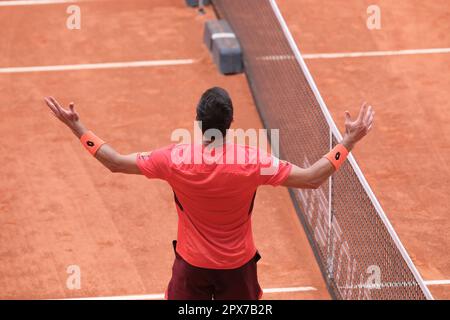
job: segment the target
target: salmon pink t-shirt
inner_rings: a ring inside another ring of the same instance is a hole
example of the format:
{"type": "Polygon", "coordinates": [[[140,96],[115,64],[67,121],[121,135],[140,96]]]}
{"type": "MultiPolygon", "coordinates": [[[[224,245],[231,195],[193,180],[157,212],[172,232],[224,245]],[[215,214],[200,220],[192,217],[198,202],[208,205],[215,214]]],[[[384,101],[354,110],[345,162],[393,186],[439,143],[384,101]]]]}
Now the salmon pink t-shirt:
{"type": "Polygon", "coordinates": [[[249,261],[256,254],[256,248],[253,240],[251,218],[254,200],[257,188],[262,185],[278,186],[283,183],[290,173],[292,165],[253,147],[228,143],[215,149],[199,144],[183,144],[171,145],[154,151],[149,154],[143,153],[137,155],[137,164],[143,174],[150,179],[161,179],[167,181],[173,190],[178,216],[177,252],[185,261],[194,266],[211,269],[232,269],[240,267],[249,261]]]}

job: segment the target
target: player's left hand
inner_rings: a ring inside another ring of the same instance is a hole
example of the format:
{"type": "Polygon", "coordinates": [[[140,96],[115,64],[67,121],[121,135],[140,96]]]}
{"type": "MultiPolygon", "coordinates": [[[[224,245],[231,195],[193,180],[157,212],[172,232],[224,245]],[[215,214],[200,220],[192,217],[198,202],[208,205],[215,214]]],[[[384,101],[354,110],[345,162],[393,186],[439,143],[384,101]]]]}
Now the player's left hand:
{"type": "Polygon", "coordinates": [[[79,114],[75,110],[75,106],[72,101],[69,105],[69,109],[66,109],[61,106],[55,98],[51,97],[45,97],[44,99],[52,114],[58,119],[75,132],[81,131],[82,126],[79,120],[79,114]]]}

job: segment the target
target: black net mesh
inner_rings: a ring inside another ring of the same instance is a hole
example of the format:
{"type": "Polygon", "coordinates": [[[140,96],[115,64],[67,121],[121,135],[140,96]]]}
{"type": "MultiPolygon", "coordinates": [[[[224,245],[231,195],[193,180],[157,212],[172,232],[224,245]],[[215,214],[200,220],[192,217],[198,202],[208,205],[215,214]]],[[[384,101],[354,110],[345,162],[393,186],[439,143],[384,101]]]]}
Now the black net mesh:
{"type": "MultiPolygon", "coordinates": [[[[347,161],[328,183],[316,190],[290,190],[293,201],[307,234],[332,296],[338,299],[426,299],[426,294],[403,255],[357,175],[351,164],[347,161]]],[[[280,149],[281,157],[298,165],[306,167],[313,163],[329,151],[331,145],[336,145],[338,141],[331,131],[325,116],[282,28],[270,0],[212,0],[218,16],[229,21],[243,48],[246,74],[261,118],[268,129],[280,129],[280,149]]]]}

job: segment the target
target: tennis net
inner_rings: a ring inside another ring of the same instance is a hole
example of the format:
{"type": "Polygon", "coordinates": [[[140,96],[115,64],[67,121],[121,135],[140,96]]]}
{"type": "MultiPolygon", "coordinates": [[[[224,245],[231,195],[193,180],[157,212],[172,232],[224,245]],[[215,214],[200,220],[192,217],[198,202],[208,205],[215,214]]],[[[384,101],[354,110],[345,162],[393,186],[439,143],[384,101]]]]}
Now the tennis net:
{"type": "MultiPolygon", "coordinates": [[[[332,178],[317,190],[290,189],[290,193],[298,215],[303,225],[331,295],[336,299],[432,299],[431,295],[369,186],[354,158],[350,158],[332,178]]],[[[335,146],[342,138],[286,25],[275,0],[212,0],[217,16],[227,20],[236,34],[243,49],[246,74],[256,105],[266,128],[271,129],[280,129],[280,154],[282,158],[301,166],[308,167],[335,146]]]]}

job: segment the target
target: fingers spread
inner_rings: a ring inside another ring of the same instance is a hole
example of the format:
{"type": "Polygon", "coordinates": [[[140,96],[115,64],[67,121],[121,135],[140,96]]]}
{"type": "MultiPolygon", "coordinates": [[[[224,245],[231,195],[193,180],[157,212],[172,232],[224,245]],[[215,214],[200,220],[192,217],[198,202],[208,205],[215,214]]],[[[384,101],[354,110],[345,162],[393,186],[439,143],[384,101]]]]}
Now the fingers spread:
{"type": "Polygon", "coordinates": [[[374,121],[375,112],[372,111],[370,116],[366,125],[367,125],[367,131],[370,131],[372,129],[374,121]]]}
{"type": "Polygon", "coordinates": [[[367,102],[364,102],[361,106],[360,111],[358,116],[357,121],[363,121],[364,118],[367,110],[367,106],[368,106],[367,102]]]}
{"type": "Polygon", "coordinates": [[[350,111],[345,111],[345,117],[347,121],[351,121],[351,116],[349,112],[350,111]]]}
{"type": "Polygon", "coordinates": [[[59,111],[57,107],[53,104],[49,98],[45,97],[44,99],[47,105],[55,115],[59,115],[59,111]]]}
{"type": "Polygon", "coordinates": [[[370,116],[368,121],[368,125],[372,124],[373,120],[374,120],[375,112],[372,112],[370,116]]]}
{"type": "Polygon", "coordinates": [[[366,112],[366,114],[365,114],[363,122],[367,125],[369,120],[372,115],[373,111],[372,112],[372,107],[370,106],[368,106],[366,112]]]}
{"type": "Polygon", "coordinates": [[[51,102],[52,102],[54,106],[58,108],[58,110],[62,111],[63,110],[65,109],[58,103],[54,97],[50,96],[49,98],[51,102]]]}
{"type": "Polygon", "coordinates": [[[78,121],[79,120],[79,116],[77,112],[75,111],[75,107],[74,102],[71,102],[69,105],[70,110],[72,114],[72,118],[74,121],[78,121]]]}

